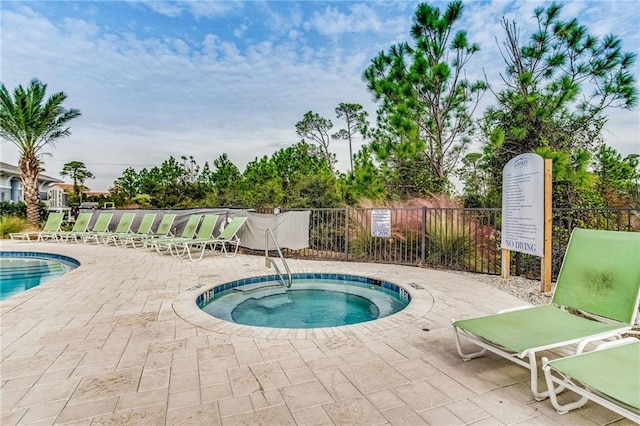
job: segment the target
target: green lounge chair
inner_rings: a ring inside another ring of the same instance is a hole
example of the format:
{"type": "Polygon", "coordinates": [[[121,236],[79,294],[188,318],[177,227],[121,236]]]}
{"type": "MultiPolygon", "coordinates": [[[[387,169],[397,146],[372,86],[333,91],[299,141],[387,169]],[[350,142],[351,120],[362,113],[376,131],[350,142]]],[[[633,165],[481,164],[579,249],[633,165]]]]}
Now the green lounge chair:
{"type": "Polygon", "coordinates": [[[85,235],[88,235],[90,233],[98,233],[107,231],[113,215],[112,213],[99,213],[95,223],[90,231],[85,230],[84,232],[70,233],[66,236],[65,241],[67,241],[72,237],[77,244],[79,237],[83,242],[85,239],[85,235]]]}
{"type": "Polygon", "coordinates": [[[145,234],[139,232],[135,234],[130,234],[129,236],[123,237],[121,239],[122,246],[126,246],[130,241],[134,249],[143,248],[147,248],[147,246],[153,239],[160,238],[164,238],[170,236],[176,216],[176,214],[168,213],[163,215],[162,218],[156,230],[145,234]],[[140,246],[136,245],[140,242],[140,246]]]}
{"type": "Polygon", "coordinates": [[[227,225],[217,238],[211,240],[206,244],[211,246],[214,253],[223,253],[228,257],[232,257],[236,256],[240,244],[240,240],[237,235],[238,232],[246,222],[247,217],[234,217],[227,225]],[[234,247],[234,251],[230,253],[226,246],[234,247]]]}
{"type": "Polygon", "coordinates": [[[76,219],[72,228],[71,231],[60,231],[53,234],[53,238],[59,241],[69,241],[67,240],[72,237],[77,239],[76,235],[81,234],[87,232],[92,215],[89,211],[84,213],[80,213],[76,219]]]}
{"type": "Polygon", "coordinates": [[[159,254],[164,251],[169,251],[171,241],[177,238],[180,239],[190,239],[194,237],[202,216],[201,214],[192,214],[189,218],[186,224],[180,237],[170,237],[170,236],[155,238],[145,241],[145,247],[149,247],[156,250],[159,254]]]}
{"type": "Polygon", "coordinates": [[[10,233],[11,240],[21,240],[32,241],[31,238],[36,237],[35,241],[42,241],[47,238],[52,238],[55,233],[60,231],[60,228],[64,219],[64,212],[51,212],[48,217],[42,230],[40,231],[34,231],[14,233],[10,233]]]}
{"type": "Polygon", "coordinates": [[[536,399],[543,399],[549,396],[549,391],[538,392],[538,372],[536,355],[541,351],[577,344],[576,353],[581,353],[588,343],[612,337],[618,337],[633,327],[637,313],[640,284],[640,263],[637,258],[640,251],[640,233],[576,229],[572,232],[551,302],[542,306],[518,308],[487,316],[452,322],[457,350],[464,361],[483,355],[487,349],[530,369],[531,379],[531,389],[536,399]],[[461,349],[460,336],[483,348],[479,352],[466,353],[461,349]]]}
{"type": "Polygon", "coordinates": [[[83,241],[86,243],[93,241],[97,243],[108,241],[108,236],[116,234],[122,234],[129,233],[133,222],[135,220],[136,212],[132,213],[123,213],[119,221],[115,231],[111,232],[108,229],[108,224],[106,230],[107,231],[93,231],[83,236],[83,241]]]}
{"type": "Polygon", "coordinates": [[[103,242],[108,245],[112,241],[117,247],[120,243],[124,247],[134,238],[138,236],[142,236],[146,235],[150,233],[154,222],[157,215],[156,213],[145,213],[135,233],[131,232],[121,233],[113,233],[104,238],[103,242]]]}
{"type": "Polygon", "coordinates": [[[635,338],[624,339],[605,343],[599,346],[595,351],[571,356],[551,361],[543,357],[543,369],[548,388],[551,390],[550,401],[559,414],[564,414],[570,410],[582,407],[591,400],[635,422],[640,425],[640,341],[635,338]],[[582,396],[579,400],[562,404],[558,402],[556,393],[554,389],[554,383],[582,396]]]}
{"type": "Polygon", "coordinates": [[[173,239],[168,243],[171,254],[175,257],[183,257],[186,253],[191,261],[198,261],[202,259],[206,246],[213,239],[213,234],[219,215],[215,214],[211,214],[209,215],[205,215],[201,223],[195,238],[177,239],[173,239]],[[197,260],[193,258],[191,249],[196,247],[201,248],[199,257],[197,260]]]}

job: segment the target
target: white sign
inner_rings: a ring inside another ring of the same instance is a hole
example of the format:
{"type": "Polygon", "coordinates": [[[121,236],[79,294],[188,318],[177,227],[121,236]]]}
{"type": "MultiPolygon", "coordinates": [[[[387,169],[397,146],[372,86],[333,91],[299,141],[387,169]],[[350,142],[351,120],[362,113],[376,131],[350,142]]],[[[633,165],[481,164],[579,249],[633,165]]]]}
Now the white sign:
{"type": "Polygon", "coordinates": [[[544,245],[544,159],[539,155],[532,153],[526,153],[513,158],[506,164],[503,170],[502,215],[502,235],[501,248],[534,255],[542,257],[544,245]]]}
{"type": "Polygon", "coordinates": [[[391,237],[391,210],[384,209],[386,210],[372,210],[371,217],[371,235],[374,237],[391,237]]]}

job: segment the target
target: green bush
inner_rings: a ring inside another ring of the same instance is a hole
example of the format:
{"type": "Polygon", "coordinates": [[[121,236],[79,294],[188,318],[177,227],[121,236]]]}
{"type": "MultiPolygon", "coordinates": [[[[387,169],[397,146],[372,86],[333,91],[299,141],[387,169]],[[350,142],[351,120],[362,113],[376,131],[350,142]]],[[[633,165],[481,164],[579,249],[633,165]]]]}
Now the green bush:
{"type": "Polygon", "coordinates": [[[15,216],[23,218],[26,218],[26,203],[22,202],[13,203],[8,201],[0,201],[0,217],[9,216],[15,216]]]}
{"type": "Polygon", "coordinates": [[[0,238],[8,238],[11,233],[23,232],[24,230],[30,228],[26,220],[22,218],[15,216],[3,215],[0,219],[0,238]]]}

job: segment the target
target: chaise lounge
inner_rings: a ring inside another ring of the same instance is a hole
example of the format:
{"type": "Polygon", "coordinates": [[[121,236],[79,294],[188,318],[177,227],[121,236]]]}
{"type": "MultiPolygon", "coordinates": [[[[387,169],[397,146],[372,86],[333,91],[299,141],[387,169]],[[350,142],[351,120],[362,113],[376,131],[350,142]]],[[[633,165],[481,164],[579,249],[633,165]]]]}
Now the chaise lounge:
{"type": "Polygon", "coordinates": [[[575,345],[574,354],[582,353],[588,344],[610,338],[618,338],[633,327],[636,319],[640,286],[640,233],[577,229],[572,232],[551,302],[543,306],[519,308],[503,311],[493,315],[456,321],[452,323],[458,353],[466,361],[483,355],[487,350],[530,369],[531,379],[531,390],[536,399],[543,399],[549,396],[549,391],[538,391],[538,366],[536,356],[541,352],[575,345]],[[464,352],[461,345],[461,338],[481,348],[478,352],[464,352]]]}
{"type": "Polygon", "coordinates": [[[559,414],[564,414],[570,410],[582,407],[590,400],[595,402],[635,422],[640,424],[640,341],[630,337],[624,339],[602,344],[592,352],[585,353],[550,361],[543,356],[542,360],[547,386],[550,391],[550,401],[559,414]],[[579,394],[581,398],[576,401],[559,404],[554,388],[555,384],[579,394]]]}

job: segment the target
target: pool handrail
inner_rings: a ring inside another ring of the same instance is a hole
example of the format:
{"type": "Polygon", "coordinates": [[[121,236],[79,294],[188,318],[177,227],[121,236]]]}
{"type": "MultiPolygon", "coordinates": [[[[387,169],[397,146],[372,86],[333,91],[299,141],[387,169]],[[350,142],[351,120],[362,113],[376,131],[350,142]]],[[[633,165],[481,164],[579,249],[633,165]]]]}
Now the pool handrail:
{"type": "Polygon", "coordinates": [[[265,235],[265,266],[268,268],[273,267],[277,273],[283,287],[290,288],[292,284],[292,276],[290,270],[286,261],[282,253],[276,238],[271,228],[266,228],[265,235]],[[285,281],[284,277],[274,260],[269,257],[269,235],[276,248],[277,253],[283,264],[287,274],[287,280],[285,281]]]}

